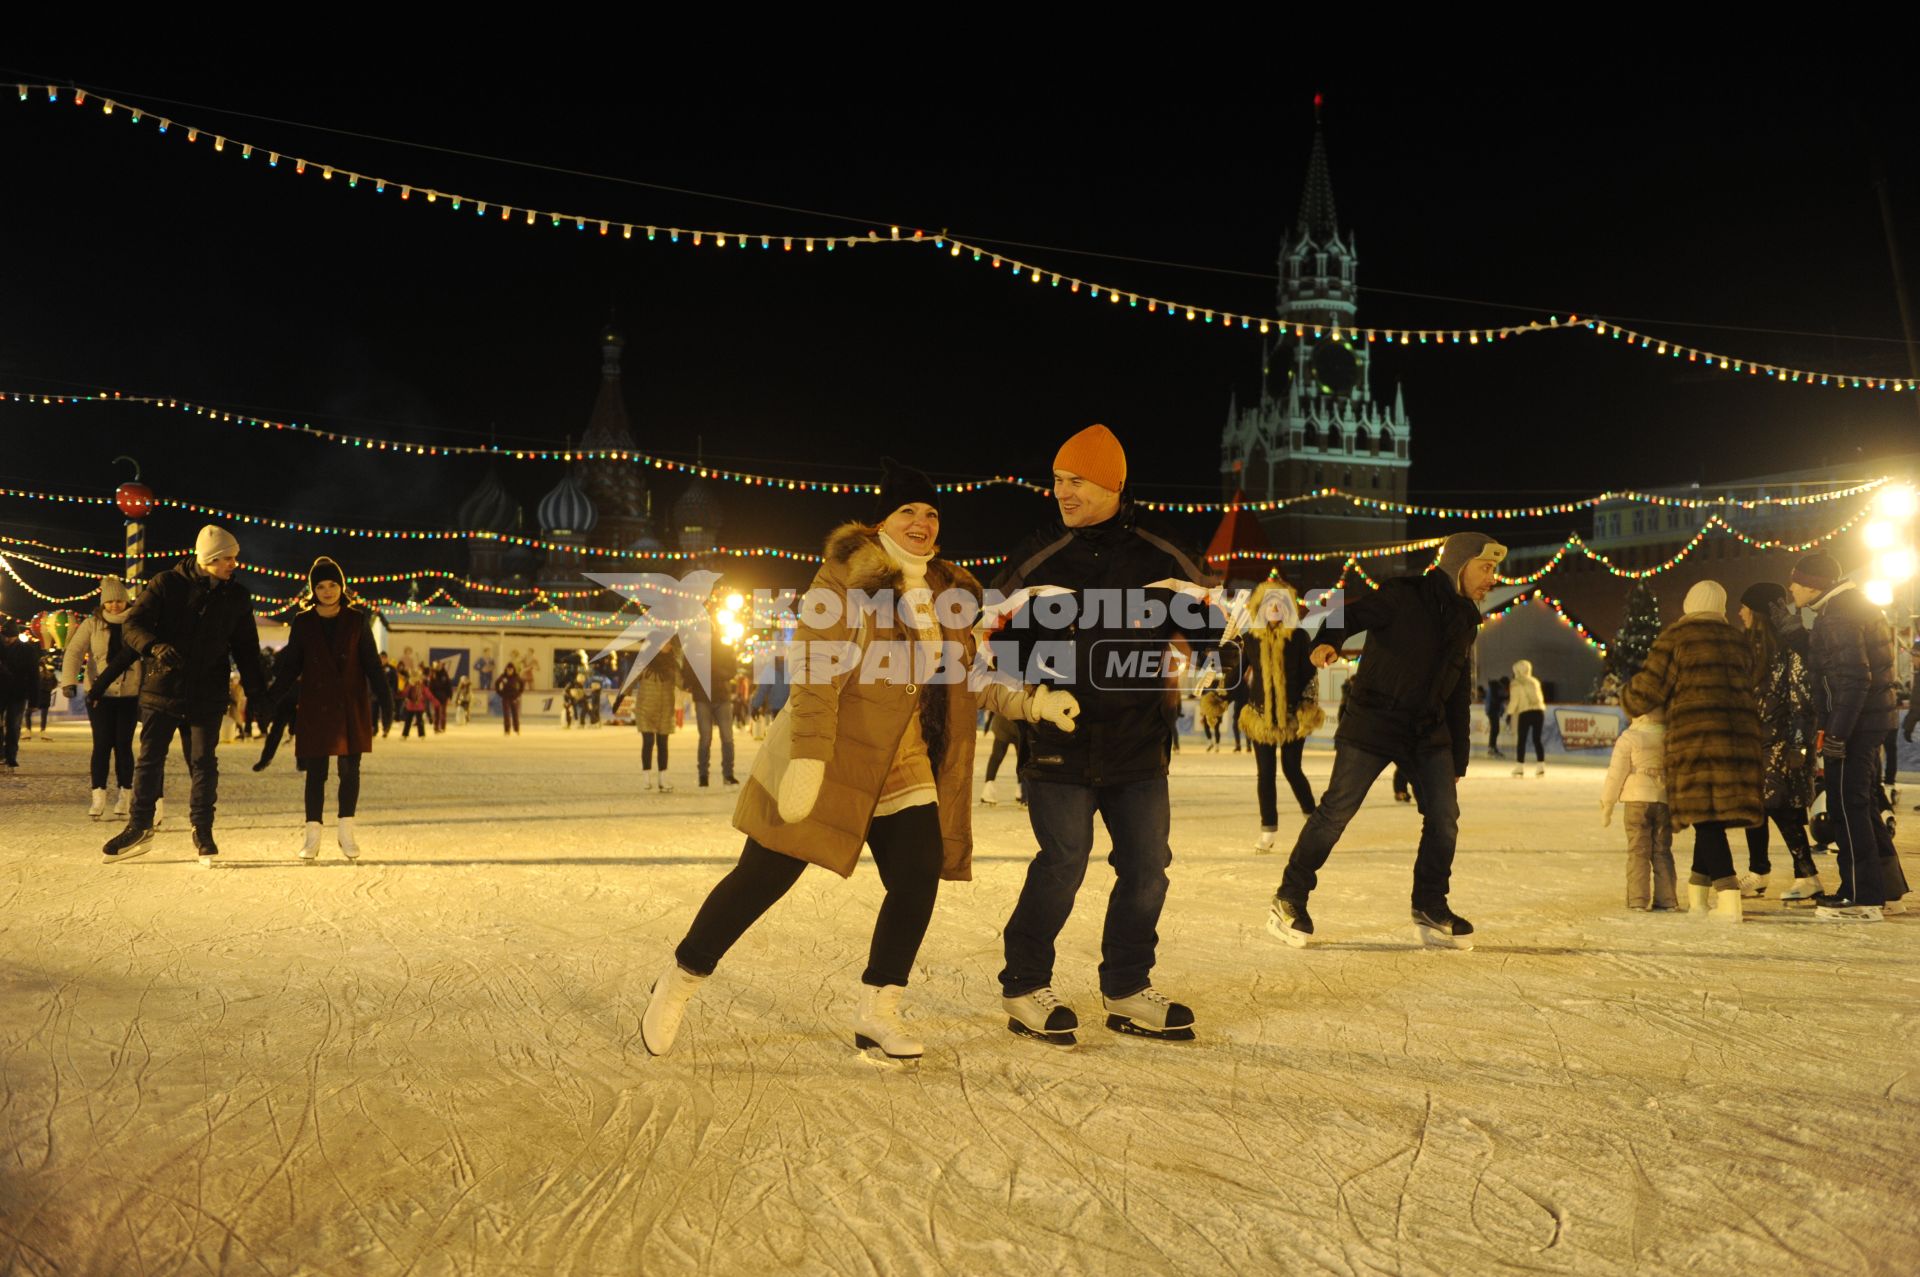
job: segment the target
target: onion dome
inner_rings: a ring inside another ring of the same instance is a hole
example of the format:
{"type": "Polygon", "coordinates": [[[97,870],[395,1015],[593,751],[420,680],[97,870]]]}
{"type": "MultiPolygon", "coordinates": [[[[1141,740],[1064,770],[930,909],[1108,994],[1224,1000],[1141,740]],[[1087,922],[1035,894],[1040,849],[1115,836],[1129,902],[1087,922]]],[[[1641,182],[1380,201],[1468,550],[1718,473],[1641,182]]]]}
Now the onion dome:
{"type": "Polygon", "coordinates": [[[543,535],[584,536],[593,530],[598,520],[596,508],[584,489],[575,469],[570,468],[558,484],[539,501],[536,514],[543,535]]]}
{"type": "Polygon", "coordinates": [[[490,464],[482,483],[463,501],[458,510],[456,522],[461,531],[511,532],[520,516],[520,506],[500,482],[496,468],[490,464]]]}
{"type": "Polygon", "coordinates": [[[673,504],[671,523],[682,551],[698,551],[710,549],[718,544],[721,515],[719,502],[711,484],[705,479],[695,477],[673,504]]]}

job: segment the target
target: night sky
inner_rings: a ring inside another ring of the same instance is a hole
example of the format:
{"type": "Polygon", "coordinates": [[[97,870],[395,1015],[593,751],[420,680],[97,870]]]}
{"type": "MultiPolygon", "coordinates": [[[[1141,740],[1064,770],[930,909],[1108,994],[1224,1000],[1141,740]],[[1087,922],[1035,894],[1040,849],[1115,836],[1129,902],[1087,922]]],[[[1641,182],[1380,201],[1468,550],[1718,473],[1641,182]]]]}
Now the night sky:
{"type": "MultiPolygon", "coordinates": [[[[1006,251],[1091,279],[1220,308],[1271,311],[1274,259],[1300,198],[1320,90],[1341,226],[1358,232],[1364,325],[1457,327],[1582,312],[1749,359],[1888,376],[1909,372],[1872,165],[1885,164],[1910,284],[1920,257],[1916,98],[1864,98],[1845,81],[1742,90],[1700,81],[1605,102],[1338,77],[1266,76],[1261,98],[1175,93],[1041,99],[956,90],[816,109],[807,87],[771,82],[744,95],[425,74],[391,88],[369,74],[45,65],[7,67],[4,79],[71,80],[180,122],[168,136],[86,107],[0,100],[0,151],[10,178],[0,275],[0,389],[158,393],[385,437],[440,442],[558,442],[584,430],[599,380],[598,329],[612,311],[625,334],[628,405],[641,449],[755,471],[867,480],[887,452],[951,479],[1012,471],[1043,481],[1058,441],[1096,419],[1117,430],[1142,495],[1215,498],[1226,401],[1257,388],[1260,339],[1102,305],[917,248],[805,254],[650,245],[475,217],[247,161],[180,136],[185,124],[413,185],[645,223],[789,235],[907,226],[1041,246],[1006,251]],[[232,111],[836,214],[808,215],[333,134],[232,111]]],[[[1505,504],[1855,460],[1914,447],[1920,396],[1797,388],[1702,370],[1568,333],[1475,348],[1377,353],[1375,396],[1406,388],[1416,500],[1505,504]]],[[[486,463],[383,457],[128,406],[55,409],[0,404],[0,483],[103,495],[127,474],[111,458],[132,452],[159,493],[247,511],[388,527],[446,528],[486,463]]],[[[867,502],[723,487],[725,542],[807,548],[867,502]]],[[[360,572],[462,562],[458,551],[235,529],[251,560],[298,569],[324,548],[360,572]]],[[[949,499],[943,540],[954,556],[1000,553],[1047,510],[1037,498],[1009,493],[949,499]]],[[[113,547],[119,515],[0,500],[0,531],[113,547]]],[[[501,475],[529,507],[560,477],[559,465],[514,464],[501,475]]],[[[200,519],[168,512],[153,519],[150,545],[186,545],[200,519]]],[[[1197,544],[1213,520],[1186,516],[1169,526],[1197,544]]],[[[0,608],[38,610],[8,580],[0,608]]],[[[685,480],[654,479],[657,513],[685,480]]],[[[775,572],[740,563],[734,579],[758,585],[775,572]]]]}

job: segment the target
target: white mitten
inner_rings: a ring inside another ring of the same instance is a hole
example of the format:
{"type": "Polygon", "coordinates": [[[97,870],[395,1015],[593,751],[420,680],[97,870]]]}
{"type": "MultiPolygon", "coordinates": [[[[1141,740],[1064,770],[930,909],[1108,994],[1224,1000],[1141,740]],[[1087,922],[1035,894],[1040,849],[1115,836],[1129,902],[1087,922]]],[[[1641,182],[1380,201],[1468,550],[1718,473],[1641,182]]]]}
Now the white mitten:
{"type": "Polygon", "coordinates": [[[1075,730],[1075,723],[1080,707],[1076,697],[1070,692],[1044,686],[1036,686],[1029,695],[1028,718],[1030,722],[1048,721],[1064,732],[1070,733],[1075,730]]]}
{"type": "Polygon", "coordinates": [[[783,822],[791,824],[805,820],[818,798],[822,786],[826,764],[824,760],[810,759],[793,759],[789,763],[781,780],[777,797],[778,814],[783,822]]]}
{"type": "Polygon", "coordinates": [[[1614,808],[1612,804],[1608,803],[1603,800],[1601,803],[1601,822],[1603,827],[1610,827],[1613,817],[1614,808]]]}

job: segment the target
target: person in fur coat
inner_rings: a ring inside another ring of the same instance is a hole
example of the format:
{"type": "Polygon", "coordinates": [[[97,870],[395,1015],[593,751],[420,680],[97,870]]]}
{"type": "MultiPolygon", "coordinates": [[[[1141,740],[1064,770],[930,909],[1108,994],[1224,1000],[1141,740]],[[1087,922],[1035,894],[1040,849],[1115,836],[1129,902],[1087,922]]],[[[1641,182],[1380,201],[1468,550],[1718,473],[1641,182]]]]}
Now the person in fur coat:
{"type": "Polygon", "coordinates": [[[1667,720],[1666,778],[1672,829],[1694,829],[1693,857],[1688,887],[1690,913],[1730,922],[1742,920],[1741,893],[1728,842],[1727,829],[1752,827],[1764,818],[1761,724],[1755,698],[1751,648],[1726,616],[1726,593],[1716,581],[1702,580],[1686,594],[1683,616],[1661,631],[1644,664],[1623,690],[1622,705],[1635,718],[1664,707],[1667,720]]]}
{"type": "Polygon", "coordinates": [[[670,1050],[690,998],[742,935],[795,884],[809,863],[849,877],[869,847],[886,891],[874,928],[853,1027],[855,1048],[893,1060],[917,1060],[924,1051],[900,1017],[901,998],[932,914],[940,880],[970,880],[974,726],[980,706],[1025,722],[1044,720],[1072,732],[1079,705],[1070,692],[1023,687],[972,675],[982,588],[968,571],[938,556],[940,494],[924,474],[888,461],[873,524],[853,523],[835,529],[802,607],[797,639],[807,646],[793,668],[792,698],[776,719],[737,801],[733,824],[747,836],[738,864],[709,893],[652,992],[642,1023],[643,1043],[654,1056],[670,1050]]]}
{"type": "Polygon", "coordinates": [[[1278,828],[1276,768],[1284,774],[1302,814],[1312,816],[1317,802],[1301,765],[1305,742],[1325,721],[1317,699],[1317,676],[1309,658],[1311,639],[1301,627],[1296,593],[1288,583],[1275,575],[1256,587],[1248,602],[1252,623],[1238,642],[1245,703],[1239,714],[1239,726],[1250,742],[1256,759],[1256,794],[1262,827],[1255,844],[1256,853],[1271,853],[1278,828]]]}

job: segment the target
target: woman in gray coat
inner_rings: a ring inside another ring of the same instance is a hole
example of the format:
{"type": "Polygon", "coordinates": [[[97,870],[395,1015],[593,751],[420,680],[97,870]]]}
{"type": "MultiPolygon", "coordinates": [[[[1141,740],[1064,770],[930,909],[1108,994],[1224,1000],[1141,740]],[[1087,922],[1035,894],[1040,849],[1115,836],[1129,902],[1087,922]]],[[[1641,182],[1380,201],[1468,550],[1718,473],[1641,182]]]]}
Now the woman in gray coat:
{"type": "MultiPolygon", "coordinates": [[[[92,737],[90,818],[101,820],[112,802],[114,816],[125,817],[131,798],[134,763],[132,741],[139,718],[139,696],[142,689],[143,665],[137,661],[120,674],[89,709],[92,737]],[[108,795],[109,761],[113,763],[115,795],[108,795]]],[[[125,644],[121,625],[131,605],[127,585],[115,576],[103,576],[100,584],[101,606],[74,629],[64,652],[59,683],[61,695],[71,697],[84,670],[90,691],[98,674],[125,644]]]]}

